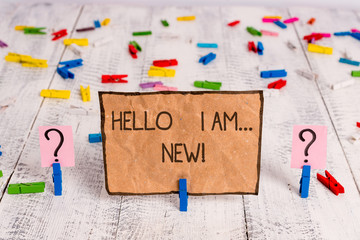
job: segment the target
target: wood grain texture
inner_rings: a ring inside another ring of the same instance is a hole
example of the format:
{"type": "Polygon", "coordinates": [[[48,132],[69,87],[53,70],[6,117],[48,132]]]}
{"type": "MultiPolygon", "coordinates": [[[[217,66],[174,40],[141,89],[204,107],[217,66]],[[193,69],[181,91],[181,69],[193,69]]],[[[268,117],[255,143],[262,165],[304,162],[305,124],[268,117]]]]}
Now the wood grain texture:
{"type": "Polygon", "coordinates": [[[0,132],[3,155],[0,159],[0,167],[5,176],[1,179],[11,183],[39,181],[46,181],[46,193],[21,195],[3,195],[0,204],[0,239],[232,239],[357,239],[360,234],[360,199],[358,187],[359,177],[358,149],[347,142],[347,138],[356,131],[354,123],[358,120],[357,85],[334,92],[327,87],[339,78],[347,78],[352,67],[336,62],[344,50],[357,61],[359,41],[349,37],[322,40],[325,45],[334,45],[334,56],[310,54],[303,50],[306,45],[300,38],[312,31],[331,32],[347,30],[359,23],[359,15],[346,11],[298,8],[284,9],[240,7],[181,7],[147,8],[105,4],[80,6],[74,5],[31,4],[22,6],[10,5],[0,9],[1,16],[6,15],[8,20],[0,23],[0,33],[6,28],[10,29],[4,41],[11,44],[11,48],[1,50],[2,57],[11,51],[49,60],[51,66],[47,69],[26,69],[14,63],[0,62],[0,132]],[[199,90],[192,86],[194,80],[223,81],[222,90],[265,90],[270,80],[260,79],[258,67],[281,64],[288,71],[287,86],[276,96],[265,96],[261,173],[258,196],[225,195],[213,196],[190,196],[188,213],[179,212],[179,195],[131,196],[109,196],[105,189],[101,144],[88,144],[87,135],[101,131],[97,91],[142,91],[138,83],[161,80],[167,85],[177,87],[181,90],[199,90]],[[337,197],[316,180],[316,171],[312,171],[309,199],[301,199],[298,192],[301,169],[290,169],[292,126],[296,124],[315,124],[328,126],[328,152],[327,169],[343,184],[346,193],[337,197]],[[47,35],[30,37],[12,30],[15,25],[30,24],[59,29],[73,29],[92,26],[95,19],[102,20],[107,17],[111,18],[110,25],[91,32],[73,33],[73,38],[89,38],[90,44],[99,38],[113,36],[113,43],[96,48],[92,46],[84,47],[84,66],[72,70],[75,75],[75,80],[63,80],[55,71],[57,62],[79,58],[60,42],[52,43],[47,35]],[[74,133],[76,168],[63,168],[63,196],[55,197],[53,193],[52,169],[40,167],[40,154],[38,140],[38,125],[71,125],[74,133]],[[175,78],[149,78],[147,72],[153,60],[177,58],[179,62],[175,78]],[[302,20],[283,30],[274,25],[260,22],[263,15],[297,16],[302,20]],[[70,100],[43,99],[38,95],[42,88],[72,90],[70,100]],[[101,84],[101,74],[128,74],[129,84],[101,84]],[[280,32],[280,37],[254,37],[245,31],[246,26],[280,32]],[[247,51],[247,41],[263,41],[265,49],[263,57],[247,51]],[[132,59],[128,52],[129,40],[136,40],[144,50],[138,53],[138,59],[132,59]],[[296,69],[312,70],[320,75],[317,82],[300,77],[295,73],[296,69]],[[90,85],[92,101],[86,103],[82,102],[79,89],[80,85],[90,85]],[[217,54],[217,58],[206,66],[198,63],[198,59],[211,51],[217,54]],[[196,42],[217,42],[219,49],[196,49],[196,42]],[[197,15],[194,22],[176,22],[176,16],[197,15]],[[144,37],[132,37],[131,32],[151,30],[154,34],[144,37]],[[305,24],[310,17],[317,17],[317,22],[311,28],[305,24]],[[225,24],[238,18],[241,24],[233,28],[225,24]],[[170,28],[161,26],[160,19],[168,19],[170,28]],[[297,50],[290,50],[286,45],[289,40],[297,50]]]}

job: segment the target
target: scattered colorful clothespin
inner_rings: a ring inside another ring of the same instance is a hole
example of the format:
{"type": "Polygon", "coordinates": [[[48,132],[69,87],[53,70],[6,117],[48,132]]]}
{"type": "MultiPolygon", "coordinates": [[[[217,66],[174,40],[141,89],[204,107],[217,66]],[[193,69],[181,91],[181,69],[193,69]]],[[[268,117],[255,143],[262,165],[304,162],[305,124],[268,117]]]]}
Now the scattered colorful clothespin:
{"type": "Polygon", "coordinates": [[[194,81],[194,86],[200,88],[216,90],[220,90],[220,89],[222,85],[222,83],[220,82],[203,81],[194,81]]]}
{"type": "Polygon", "coordinates": [[[317,173],[317,179],[324,185],[329,189],[336,195],[339,195],[339,193],[344,193],[344,187],[329,173],[326,169],[325,171],[325,176],[327,177],[322,176],[321,174],[317,173]]]}
{"type": "Polygon", "coordinates": [[[62,29],[62,30],[52,33],[53,37],[54,36],[52,40],[53,41],[60,39],[60,38],[65,36],[67,35],[67,31],[66,29],[62,29]]]}
{"type": "Polygon", "coordinates": [[[67,45],[75,44],[79,46],[88,46],[88,39],[84,38],[86,39],[64,39],[64,45],[68,46],[67,45]]]}
{"type": "Polygon", "coordinates": [[[41,90],[40,96],[50,98],[56,98],[69,99],[70,97],[71,91],[69,90],[54,90],[45,89],[41,90]]]}
{"type": "Polygon", "coordinates": [[[95,30],[95,27],[84,27],[86,28],[82,28],[76,29],[76,32],[82,32],[91,31],[95,30]]]}
{"type": "Polygon", "coordinates": [[[303,39],[308,41],[309,42],[322,39],[324,36],[321,34],[316,33],[312,33],[312,34],[304,36],[303,39]]]}
{"type": "Polygon", "coordinates": [[[138,52],[136,48],[131,44],[128,45],[129,49],[129,52],[132,57],[132,58],[137,59],[137,52],[138,52]]]}
{"type": "Polygon", "coordinates": [[[250,27],[248,27],[246,28],[249,33],[254,36],[262,36],[262,33],[255,29],[256,28],[250,27]]]}
{"type": "Polygon", "coordinates": [[[55,196],[61,196],[62,194],[62,173],[60,163],[54,163],[52,164],[53,170],[53,176],[52,174],[54,185],[54,192],[55,196]]]}
{"type": "Polygon", "coordinates": [[[356,29],[352,28],[354,29],[351,29],[351,32],[356,33],[360,33],[360,30],[356,29]]]}
{"type": "MultiPolygon", "coordinates": [[[[2,156],[2,152],[0,150],[0,156],[2,156]]],[[[1,144],[0,147],[1,149],[1,144]]],[[[1,173],[2,175],[2,172],[1,173]]]]}
{"type": "Polygon", "coordinates": [[[45,183],[43,182],[33,182],[31,183],[27,183],[13,184],[9,184],[8,189],[8,194],[22,194],[33,193],[37,193],[44,192],[45,187],[45,183]]]}
{"type": "Polygon", "coordinates": [[[34,28],[34,26],[24,26],[20,25],[22,26],[18,25],[20,26],[15,26],[15,30],[20,31],[22,31],[26,28],[34,28]]]}
{"type": "Polygon", "coordinates": [[[62,67],[58,67],[57,69],[57,73],[58,71],[59,75],[65,79],[71,78],[69,79],[74,79],[74,74],[68,70],[71,68],[73,68],[83,66],[82,62],[84,61],[81,59],[74,59],[76,60],[65,61],[58,63],[61,65],[65,65],[62,67]]]}
{"type": "Polygon", "coordinates": [[[169,25],[170,24],[166,21],[168,20],[161,20],[161,22],[164,27],[168,27],[169,25]]]}
{"type": "Polygon", "coordinates": [[[360,122],[356,122],[356,125],[359,129],[360,127],[360,122]]]}
{"type": "Polygon", "coordinates": [[[158,91],[178,91],[178,88],[174,87],[172,87],[161,85],[155,85],[153,89],[153,90],[158,91]]]}
{"type": "Polygon", "coordinates": [[[141,36],[150,35],[153,33],[150,31],[144,31],[140,32],[133,32],[132,35],[135,36],[141,36]]]}
{"type": "Polygon", "coordinates": [[[315,33],[315,32],[310,35],[321,35],[322,37],[329,38],[331,37],[331,33],[315,33]]]}
{"type": "Polygon", "coordinates": [[[0,177],[3,177],[3,173],[1,169],[0,172],[0,177]]]}
{"type": "Polygon", "coordinates": [[[280,16],[265,16],[262,18],[269,19],[278,19],[279,20],[283,18],[280,16]]]}
{"type": "Polygon", "coordinates": [[[184,16],[182,17],[177,17],[177,21],[192,21],[196,19],[196,17],[194,16],[184,16]]]}
{"type": "Polygon", "coordinates": [[[282,77],[286,77],[287,75],[287,71],[286,73],[285,69],[281,69],[279,70],[275,70],[261,71],[260,76],[263,78],[269,78],[282,77]]]}
{"type": "Polygon", "coordinates": [[[79,46],[75,44],[72,44],[68,46],[71,51],[75,54],[81,57],[83,52],[83,51],[79,46]]]}
{"type": "Polygon", "coordinates": [[[299,18],[295,17],[294,18],[290,18],[283,21],[283,23],[285,23],[286,24],[295,22],[299,20],[299,18]]]}
{"type": "Polygon", "coordinates": [[[280,33],[265,30],[261,30],[259,31],[263,34],[261,35],[274,36],[278,36],[279,34],[280,33]]]}
{"type": "Polygon", "coordinates": [[[263,18],[262,21],[263,22],[267,23],[272,22],[279,21],[279,19],[275,18],[263,18]]]}
{"type": "Polygon", "coordinates": [[[268,84],[268,89],[280,89],[284,87],[285,86],[286,86],[287,81],[285,80],[279,79],[279,80],[268,84]]]}
{"type": "Polygon", "coordinates": [[[122,79],[129,76],[127,75],[102,75],[102,83],[128,83],[128,80],[122,79]]]}
{"type": "Polygon", "coordinates": [[[90,86],[87,86],[87,88],[84,88],[81,84],[80,86],[80,91],[82,98],[83,102],[86,102],[91,100],[90,90],[90,86]]]}
{"type": "Polygon", "coordinates": [[[214,43],[197,43],[197,47],[202,48],[218,48],[218,44],[214,43]]]}
{"type": "Polygon", "coordinates": [[[173,69],[169,69],[161,67],[151,66],[150,65],[150,70],[148,72],[148,76],[157,77],[175,77],[175,75],[176,71],[173,69]]]}
{"type": "Polygon", "coordinates": [[[199,63],[203,63],[203,65],[206,65],[212,61],[216,58],[216,54],[215,54],[211,52],[210,53],[204,56],[199,59],[199,63]]]}
{"type": "Polygon", "coordinates": [[[263,55],[264,48],[262,42],[258,41],[257,49],[258,55],[263,55]]]}
{"type": "Polygon", "coordinates": [[[279,21],[274,21],[274,25],[275,24],[281,28],[284,29],[288,28],[287,27],[283,22],[279,21]]]}
{"type": "Polygon", "coordinates": [[[41,27],[37,28],[33,27],[28,28],[30,27],[26,27],[23,29],[25,34],[40,34],[42,35],[47,33],[45,32],[40,31],[46,29],[45,27],[41,27]]]}
{"type": "Polygon", "coordinates": [[[111,19],[109,18],[105,18],[101,23],[102,26],[106,26],[110,23],[111,19]]]}
{"type": "Polygon", "coordinates": [[[353,61],[349,59],[344,58],[340,58],[339,61],[339,62],[344,63],[351,65],[358,66],[360,65],[360,62],[356,61],[353,61]]]}
{"type": "Polygon", "coordinates": [[[351,74],[352,77],[360,77],[360,71],[352,71],[351,74]]]}
{"type": "Polygon", "coordinates": [[[138,85],[143,89],[148,88],[152,88],[156,86],[157,85],[162,85],[164,84],[160,81],[156,81],[158,82],[152,82],[142,83],[138,85]]]}
{"type": "Polygon", "coordinates": [[[7,56],[5,56],[5,60],[11,62],[16,62],[21,63],[23,67],[37,67],[46,68],[48,67],[47,60],[37,59],[33,59],[31,56],[27,55],[23,55],[9,52],[7,56]]]}
{"type": "Polygon", "coordinates": [[[180,207],[180,211],[185,212],[187,211],[188,203],[187,185],[187,180],[185,179],[179,179],[179,191],[180,207]]]}
{"type": "Polygon", "coordinates": [[[93,143],[102,142],[102,137],[101,133],[98,133],[94,134],[89,134],[88,138],[90,143],[93,143]]]}
{"type": "Polygon", "coordinates": [[[141,52],[142,50],[142,49],[139,44],[135,41],[130,41],[129,44],[133,45],[137,50],[141,52]]]}
{"type": "Polygon", "coordinates": [[[356,32],[353,32],[349,35],[356,39],[360,41],[360,33],[356,32]]]}
{"type": "Polygon", "coordinates": [[[347,31],[348,32],[335,32],[334,35],[337,36],[346,36],[351,35],[351,32],[347,31]]]}
{"type": "Polygon", "coordinates": [[[317,74],[307,71],[307,70],[298,69],[294,71],[297,73],[297,74],[310,80],[314,80],[317,79],[317,74]]]}
{"type": "Polygon", "coordinates": [[[94,24],[95,28],[100,28],[101,26],[101,24],[99,20],[94,20],[94,24]]]}
{"type": "Polygon", "coordinates": [[[301,195],[301,198],[307,198],[309,193],[310,175],[311,166],[309,165],[304,165],[302,171],[302,176],[300,182],[300,189],[299,191],[301,195]]]}
{"type": "Polygon", "coordinates": [[[311,43],[309,43],[308,46],[308,51],[311,52],[326,54],[327,54],[331,55],[333,51],[333,48],[327,47],[322,46],[313,44],[311,43]]]}
{"type": "Polygon", "coordinates": [[[295,50],[296,48],[295,44],[294,46],[289,40],[287,43],[288,48],[291,50],[295,50]]]}
{"type": "Polygon", "coordinates": [[[235,21],[231,22],[226,25],[233,27],[234,26],[235,26],[241,22],[238,20],[235,21]]]}
{"type": "Polygon", "coordinates": [[[8,47],[8,45],[2,41],[0,39],[0,48],[8,47]]]}
{"type": "Polygon", "coordinates": [[[317,19],[314,18],[312,18],[308,20],[307,24],[308,24],[312,25],[315,21],[317,19]]]}
{"type": "Polygon", "coordinates": [[[175,59],[171,59],[167,60],[155,60],[153,61],[153,65],[158,67],[162,67],[177,66],[178,64],[177,60],[175,59]]]}
{"type": "Polygon", "coordinates": [[[331,84],[331,89],[334,90],[335,90],[347,87],[352,85],[355,84],[355,80],[354,79],[350,79],[348,80],[339,82],[332,85],[331,84]]]}

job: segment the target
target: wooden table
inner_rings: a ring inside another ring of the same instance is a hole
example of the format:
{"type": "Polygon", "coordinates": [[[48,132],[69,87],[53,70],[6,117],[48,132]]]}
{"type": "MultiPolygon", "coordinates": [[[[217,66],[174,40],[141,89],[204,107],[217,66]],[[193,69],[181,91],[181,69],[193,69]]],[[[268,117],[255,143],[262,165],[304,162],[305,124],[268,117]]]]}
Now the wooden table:
{"type": "Polygon", "coordinates": [[[320,40],[319,44],[335,48],[332,56],[307,52],[303,36],[315,32],[328,32],[347,31],[360,26],[360,12],[309,8],[295,8],[285,9],[241,7],[176,7],[154,8],[104,4],[92,5],[60,4],[0,4],[0,39],[10,46],[0,50],[0,143],[3,154],[0,158],[0,168],[3,172],[0,200],[0,239],[232,239],[360,239],[360,147],[349,142],[349,137],[358,131],[355,124],[360,118],[360,84],[334,91],[329,87],[333,83],[351,78],[350,72],[360,68],[338,63],[339,57],[346,56],[360,61],[360,42],[350,37],[333,37],[320,40]],[[178,194],[146,196],[109,196],[105,189],[101,144],[89,144],[87,134],[101,131],[97,91],[142,91],[138,84],[152,80],[146,74],[153,60],[176,58],[179,62],[175,79],[164,79],[165,84],[184,90],[196,91],[193,80],[223,81],[222,90],[266,90],[270,80],[260,79],[258,68],[269,64],[282,65],[288,71],[287,86],[279,91],[278,96],[265,94],[262,156],[259,195],[190,196],[188,212],[179,212],[178,194]],[[345,188],[345,194],[336,196],[316,179],[316,170],[312,171],[309,199],[301,199],[298,192],[301,169],[290,169],[292,127],[297,124],[327,125],[328,132],[327,168],[345,188]],[[63,197],[55,197],[53,191],[52,168],[40,168],[40,155],[38,139],[38,127],[45,125],[71,125],[74,132],[76,167],[63,169],[63,197]],[[59,40],[52,43],[50,35],[26,35],[13,29],[15,25],[45,26],[49,30],[68,29],[71,38],[89,38],[90,43],[105,36],[113,36],[114,42],[97,48],[91,46],[84,48],[84,66],[74,69],[75,80],[64,80],[56,72],[57,62],[78,58],[59,40]],[[23,68],[20,64],[5,62],[4,57],[9,51],[49,60],[49,68],[23,68]],[[38,194],[7,195],[7,184],[12,183],[46,181],[46,192],[38,194]],[[196,48],[196,42],[214,42],[219,44],[216,60],[207,66],[197,63],[199,57],[207,54],[209,50],[196,48]],[[266,15],[280,15],[286,18],[297,16],[301,20],[284,30],[273,24],[262,23],[261,18],[266,15]],[[41,98],[40,91],[47,88],[71,90],[71,98],[67,100],[41,98]],[[128,74],[129,84],[101,84],[101,74],[128,74]],[[93,20],[111,18],[110,25],[92,32],[78,33],[74,29],[93,25],[93,20]],[[246,26],[280,32],[279,37],[255,37],[246,32],[246,26]],[[264,57],[247,51],[247,41],[260,41],[265,45],[264,57]],[[128,53],[129,40],[136,40],[144,48],[135,61],[128,53]],[[79,89],[80,85],[90,85],[92,101],[88,103],[82,102],[79,89]],[[317,80],[309,80],[294,73],[299,68],[319,74],[317,80]],[[176,16],[196,15],[196,22],[176,22],[176,16]],[[152,30],[153,35],[145,37],[132,37],[132,31],[152,30]],[[231,29],[226,24],[238,18],[241,24],[231,29]],[[167,19],[171,26],[167,29],[161,25],[160,19],[167,19]],[[305,24],[312,16],[317,19],[313,26],[305,24]],[[289,41],[297,48],[293,51],[287,47],[289,41]]]}

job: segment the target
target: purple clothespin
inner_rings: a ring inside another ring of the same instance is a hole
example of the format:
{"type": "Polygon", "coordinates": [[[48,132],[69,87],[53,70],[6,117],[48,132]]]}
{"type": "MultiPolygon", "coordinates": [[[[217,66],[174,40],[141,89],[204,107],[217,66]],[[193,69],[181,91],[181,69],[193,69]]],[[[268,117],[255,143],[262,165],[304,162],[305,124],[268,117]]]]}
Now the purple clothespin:
{"type": "Polygon", "coordinates": [[[145,88],[151,88],[156,86],[154,85],[162,85],[164,84],[160,81],[156,82],[152,82],[144,83],[139,84],[140,87],[144,89],[145,88]]]}
{"type": "Polygon", "coordinates": [[[0,40],[0,46],[1,48],[8,47],[8,45],[0,40]]]}

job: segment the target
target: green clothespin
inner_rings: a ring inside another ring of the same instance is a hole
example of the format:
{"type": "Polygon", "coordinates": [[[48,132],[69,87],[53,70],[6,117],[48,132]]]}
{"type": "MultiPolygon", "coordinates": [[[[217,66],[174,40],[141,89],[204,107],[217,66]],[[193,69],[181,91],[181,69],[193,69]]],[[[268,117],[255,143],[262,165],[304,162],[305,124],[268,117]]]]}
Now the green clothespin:
{"type": "Polygon", "coordinates": [[[35,182],[31,183],[27,183],[13,184],[9,184],[8,189],[8,194],[20,194],[31,193],[35,193],[44,192],[45,186],[45,182],[35,182]]]}
{"type": "Polygon", "coordinates": [[[220,82],[201,81],[194,81],[194,86],[196,87],[215,90],[220,90],[220,89],[222,85],[222,83],[220,82]]]}
{"type": "Polygon", "coordinates": [[[24,33],[27,34],[46,34],[46,32],[44,32],[40,31],[47,28],[43,27],[37,28],[30,27],[32,28],[24,28],[24,33]]]}
{"type": "Polygon", "coordinates": [[[3,175],[2,170],[0,170],[0,177],[4,176],[3,175]]]}
{"type": "Polygon", "coordinates": [[[254,36],[262,36],[262,33],[255,29],[256,28],[251,27],[247,27],[247,31],[254,36]]]}
{"type": "Polygon", "coordinates": [[[150,35],[153,33],[150,31],[145,31],[141,32],[133,32],[132,35],[135,36],[139,36],[150,35]]]}
{"type": "Polygon", "coordinates": [[[131,41],[128,43],[132,45],[139,51],[143,50],[142,49],[139,44],[135,41],[131,41]]]}
{"type": "Polygon", "coordinates": [[[360,77],[360,71],[352,71],[351,74],[353,77],[360,77]]]}
{"type": "Polygon", "coordinates": [[[165,20],[161,20],[161,24],[162,22],[163,26],[168,27],[169,25],[169,23],[165,20]]]}

